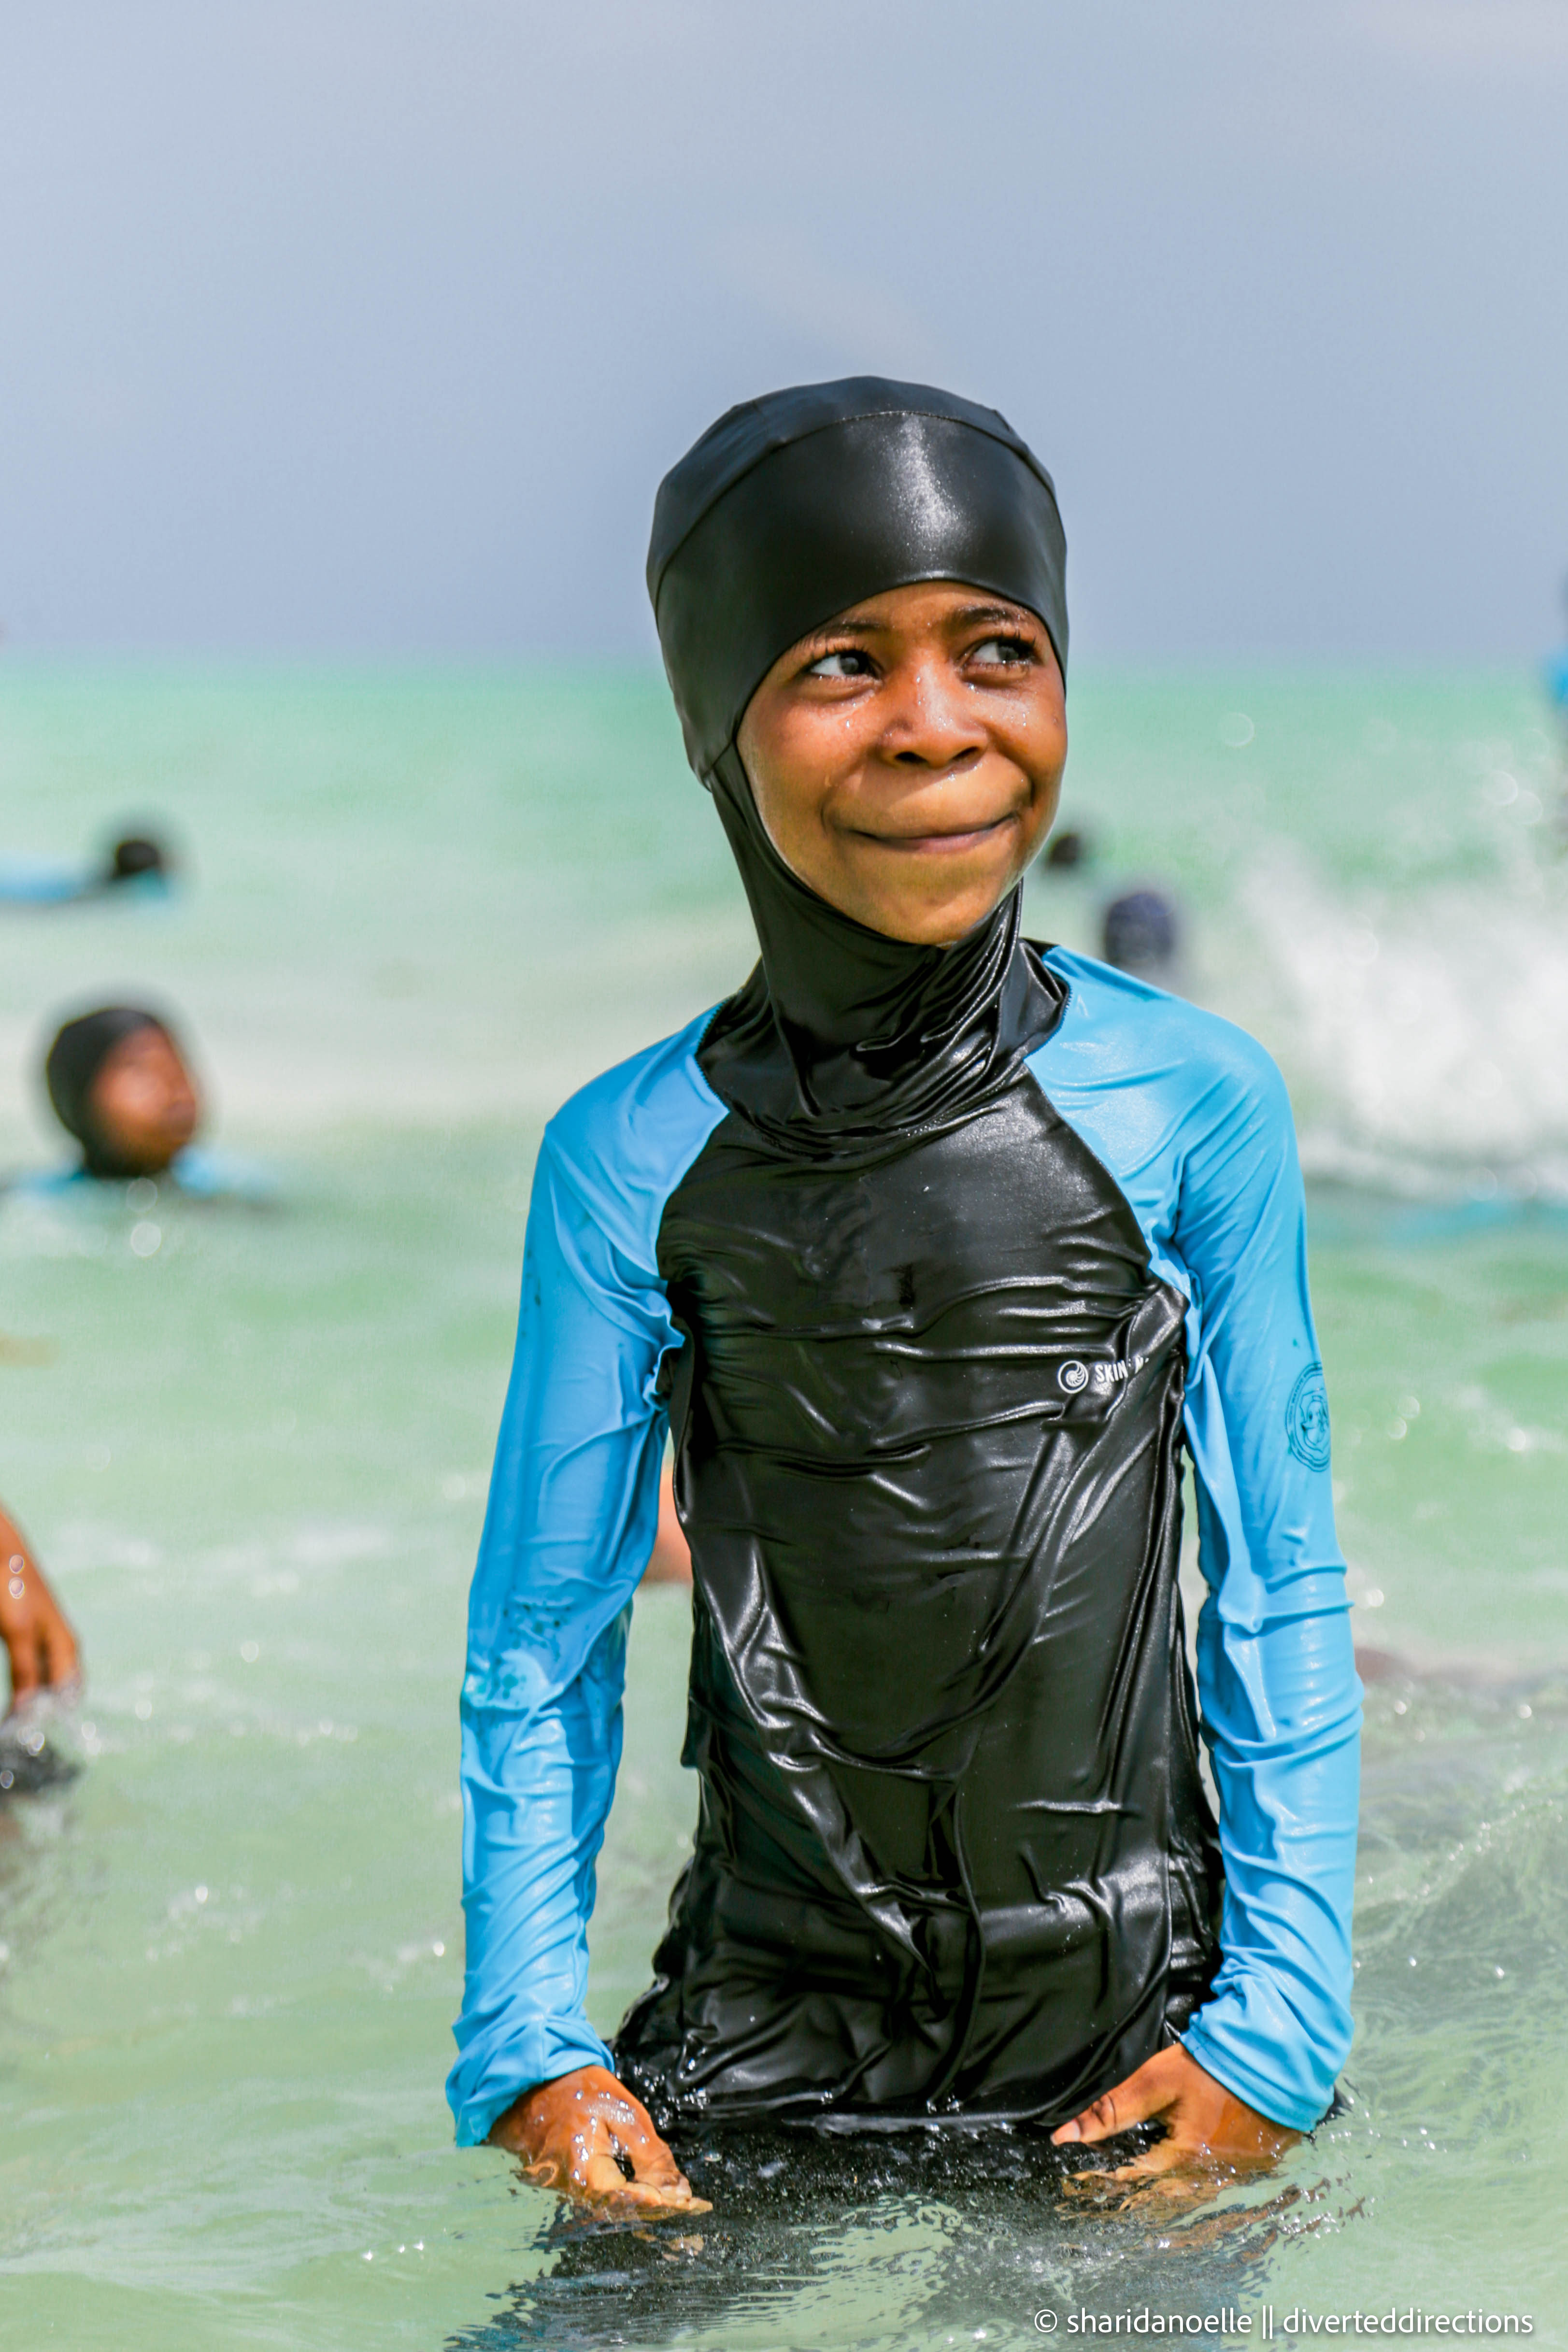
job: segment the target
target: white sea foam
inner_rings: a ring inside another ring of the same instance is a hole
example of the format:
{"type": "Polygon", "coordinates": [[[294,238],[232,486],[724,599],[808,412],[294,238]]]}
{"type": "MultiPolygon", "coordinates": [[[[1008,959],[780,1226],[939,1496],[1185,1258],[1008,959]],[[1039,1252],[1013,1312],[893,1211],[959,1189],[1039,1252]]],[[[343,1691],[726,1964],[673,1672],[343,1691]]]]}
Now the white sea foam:
{"type": "Polygon", "coordinates": [[[1220,984],[1226,998],[1244,986],[1254,1024],[1276,1051],[1292,1087],[1309,1172],[1410,1191],[1506,1189],[1568,1198],[1568,928],[1559,877],[1533,871],[1468,882],[1455,878],[1405,895],[1336,892],[1301,855],[1279,851],[1254,865],[1240,887],[1237,909],[1249,935],[1251,970],[1220,984]]]}

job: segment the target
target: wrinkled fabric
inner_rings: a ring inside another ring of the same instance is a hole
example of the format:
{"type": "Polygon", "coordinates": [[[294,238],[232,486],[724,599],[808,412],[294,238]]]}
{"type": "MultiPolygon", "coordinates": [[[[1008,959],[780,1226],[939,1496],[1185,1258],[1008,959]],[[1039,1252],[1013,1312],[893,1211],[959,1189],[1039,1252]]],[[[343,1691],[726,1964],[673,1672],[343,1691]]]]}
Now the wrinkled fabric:
{"type": "MultiPolygon", "coordinates": [[[[1197,1493],[1200,1559],[1210,1596],[1199,1627],[1197,1696],[1221,1800],[1218,1838],[1225,1880],[1216,1972],[1183,2037],[1210,2073],[1279,2122],[1307,2128],[1324,2112],[1347,2049],[1359,1709],[1306,1284],[1300,1182],[1284,1089],[1262,1049],[1215,1017],[1058,949],[1039,967],[1065,993],[1055,1025],[1026,1057],[1037,1136],[1049,1139],[1053,1116],[1079,1139],[1100,1229],[1119,1238],[1107,1261],[1154,1314],[1184,1302],[1182,1419],[1197,1493]]],[[[616,2057],[584,2007],[594,1866],[615,1782],[626,1612],[652,1540],[663,1438],[688,1349],[659,1261],[689,1178],[733,1115],[700,1066],[710,1017],[595,1083],[552,1121],[535,1177],[518,1348],[473,1594],[463,1711],[468,1977],[449,2091],[461,2142],[475,2142],[531,2082],[616,2057]]],[[[840,1880],[834,1908],[886,1953],[877,1982],[934,1987],[918,2018],[927,2089],[956,2047],[973,1921],[962,1900],[924,1939],[928,1972],[840,1880]]],[[[1023,2105],[1033,2003],[1049,2008],[1048,1967],[1020,1994],[1005,1956],[1004,1914],[1037,1937],[1047,1906],[980,1903],[991,1985],[1019,1998],[1026,2071],[1008,2081],[1004,2017],[981,1987],[956,2094],[991,2111],[1023,2105]],[[980,2086],[962,2072],[978,2049],[992,2071],[980,2086]]],[[[697,1637],[720,1652],[710,1673],[699,1657],[698,1736],[733,1714],[722,1634],[736,1622],[728,1560],[716,1555],[712,1604],[697,1601],[697,1637]]],[[[658,1987],[631,2030],[679,2104],[686,2022],[658,1987]]],[[[856,1882],[904,1903],[931,1883],[914,1825],[888,1821],[905,1841],[856,1882]]],[[[933,1591],[967,1550],[937,1508],[922,1545],[933,1591]]],[[[921,1575],[889,1591],[885,1570],[866,1619],[874,1633],[910,1613],[921,1575]]],[[[1135,2035],[1178,2021],[1185,1989],[1173,1969],[1164,2013],[1127,2004],[1135,2035]]],[[[837,1672],[858,1710],[871,1649],[861,1637],[837,1672]]],[[[933,1781],[900,1755],[893,1780],[931,1814],[933,1781]]],[[[877,1504],[919,1465],[879,1462],[866,1488],[877,1504]]],[[[828,1756],[811,1761],[854,1797],[868,1775],[828,1756]]],[[[1041,1660],[1029,1649],[1005,1689],[1035,1698],[1041,1660]]],[[[852,1538],[858,1497],[849,1478],[837,1483],[837,1525],[852,1538]]],[[[930,1727],[931,1687],[911,1684],[911,1734],[930,1727]]],[[[702,1788],[704,1820],[722,1822],[731,1782],[702,1788]]],[[[1003,1820],[1016,1832],[1021,1784],[1005,1779],[1003,1820]]],[[[887,1743],[887,1727],[850,1716],[840,1728],[887,1743]]],[[[1171,1652],[1161,1706],[1175,1708],[1180,1663],[1171,1652]]],[[[1144,1394],[1173,1380],[1170,1338],[1144,1394]]],[[[808,1569],[786,1559],[777,1591],[795,1591],[808,1569]]],[[[1073,1449],[1095,1443],[1064,1419],[1053,1431],[1073,1449]]],[[[849,2098],[849,2118],[869,2124],[888,2110],[849,2098]]],[[[1164,1607],[1163,1553],[1143,1590],[1164,1607]]],[[[952,1641],[954,1677],[972,1671],[971,1649],[952,1641]]],[[[827,1979],[818,2006],[835,2007],[840,1981],[827,1979]]]]}
{"type": "MultiPolygon", "coordinates": [[[[701,1777],[696,1849],[655,1964],[658,1981],[616,2037],[617,2065],[658,2116],[1006,2114],[1063,2119],[1187,2024],[1216,1967],[1219,1860],[1201,1781],[1177,1592],[1184,1298],[1149,1277],[1144,1237],[1116,1187],[1021,1067],[1014,1083],[959,1120],[804,1165],[735,1112],[673,1192],[659,1228],[659,1267],[685,1349],[674,1370],[678,1505],[692,1547],[695,1616],[687,1758],[701,1777]]],[[[698,1057],[715,1091],[749,1097],[749,1076],[709,1034],[698,1057]]],[[[1021,949],[1038,982],[1035,1018],[1049,1033],[1066,992],[1021,949]]]]}

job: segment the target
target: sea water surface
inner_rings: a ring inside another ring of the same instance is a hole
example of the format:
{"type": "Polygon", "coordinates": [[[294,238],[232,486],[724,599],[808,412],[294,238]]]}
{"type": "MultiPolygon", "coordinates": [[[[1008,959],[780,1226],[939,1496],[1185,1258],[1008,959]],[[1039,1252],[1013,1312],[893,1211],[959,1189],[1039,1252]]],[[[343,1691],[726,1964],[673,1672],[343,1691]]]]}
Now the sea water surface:
{"type": "MultiPolygon", "coordinates": [[[[1263,1037],[1290,1079],[1310,1182],[1315,1292],[1331,1397],[1340,1510],[1370,1692],[1350,2105],[1269,2181],[1185,2220],[1065,2202],[1002,2140],[950,2159],[894,2148],[821,2178],[793,2158],[729,2179],[701,2231],[577,2224],[490,2151],[454,2151],[442,2090],[461,1971],[456,1711],[466,1592],[508,1365],[531,1167],[543,1119],[577,1083],[712,1003],[748,969],[751,932],[718,829],[651,675],[341,677],[0,671],[0,852],[67,857],[133,822],[174,829],[185,880],[170,898],[0,914],[0,1166],[37,1170],[58,1158],[35,1078],[51,1016],[98,1001],[148,997],[181,1016],[212,1088],[216,1142],[270,1178],[268,1206],[136,1194],[0,1198],[0,1495],[28,1528],[85,1641],[84,1771],[69,1787],[0,1804],[0,2342],[76,2347],[718,2347],[773,2351],[1034,2342],[1080,2310],[1247,2318],[1396,2310],[1530,2315],[1538,2343],[1568,2343],[1562,2309],[1568,2008],[1568,896],[1558,758],[1527,678],[1239,676],[1076,682],[1066,821],[1094,836],[1090,870],[1030,881],[1031,929],[1087,947],[1107,890],[1148,878],[1176,889],[1188,922],[1184,985],[1263,1037]]],[[[624,1770],[599,1880],[591,2011],[606,2032],[641,1985],[693,1813],[679,1750],[688,1603],[666,1588],[636,1604],[624,1770]]]]}

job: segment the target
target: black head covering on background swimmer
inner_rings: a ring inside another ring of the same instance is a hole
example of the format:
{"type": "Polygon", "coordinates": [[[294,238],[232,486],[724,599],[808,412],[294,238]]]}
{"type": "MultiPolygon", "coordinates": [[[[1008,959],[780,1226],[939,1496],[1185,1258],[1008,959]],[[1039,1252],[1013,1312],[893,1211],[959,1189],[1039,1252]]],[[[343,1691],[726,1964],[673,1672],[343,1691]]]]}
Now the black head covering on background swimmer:
{"type": "Polygon", "coordinates": [[[954,949],[925,948],[889,939],[834,909],[785,866],[761,823],[734,740],[747,705],[773,664],[797,639],[868,595],[925,581],[958,581],[1026,606],[1043,621],[1066,675],[1065,540],[1049,475],[998,413],[934,389],[867,377],[778,392],[729,411],[664,479],[657,500],[647,580],[690,763],[713,792],[750,900],[763,960],[744,990],[723,1009],[704,1042],[703,1066],[718,1091],[780,1139],[813,1152],[961,1116],[1011,1080],[1026,1039],[1037,1038],[1053,983],[1018,952],[1018,891],[954,949]]]}
{"type": "Polygon", "coordinates": [[[58,1032],[46,1058],[44,1074],[50,1102],[63,1127],[83,1145],[85,1167],[95,1175],[112,1176],[121,1172],[105,1150],[92,1118],[90,1101],[92,1087],[109,1056],[123,1040],[146,1029],[170,1035],[166,1023],[145,1008],[114,1006],[100,1008],[66,1023],[58,1032]]]}

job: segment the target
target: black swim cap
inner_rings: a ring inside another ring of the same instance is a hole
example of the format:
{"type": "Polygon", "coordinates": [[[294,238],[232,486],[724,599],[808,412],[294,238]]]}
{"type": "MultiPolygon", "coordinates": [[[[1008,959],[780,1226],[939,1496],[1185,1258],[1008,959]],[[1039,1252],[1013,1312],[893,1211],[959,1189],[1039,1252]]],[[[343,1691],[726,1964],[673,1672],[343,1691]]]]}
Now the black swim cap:
{"type": "Polygon", "coordinates": [[[153,836],[128,836],[116,842],[111,852],[107,877],[111,883],[150,876],[164,877],[168,872],[170,861],[162,845],[153,836]]]}
{"type": "Polygon", "coordinates": [[[173,1038],[166,1022],[144,1007],[110,1006],[98,1009],[67,1022],[57,1033],[45,1059],[44,1076],[51,1105],[64,1128],[83,1145],[88,1167],[95,1171],[113,1172],[102,1157],[100,1143],[91,1116],[90,1097],[93,1085],[110,1054],[125,1039],[148,1028],[173,1038]]]}
{"type": "Polygon", "coordinates": [[[690,764],[706,780],[732,740],[749,701],[773,662],[795,641],[866,596],[921,581],[949,580],[975,585],[1035,612],[1047,630],[1065,677],[1068,647],[1064,535],[1050,476],[999,413],[933,388],[863,376],[781,391],[735,407],[709,429],[659,486],[646,576],[690,764]]]}

